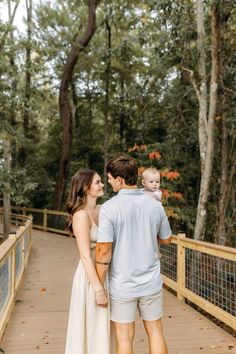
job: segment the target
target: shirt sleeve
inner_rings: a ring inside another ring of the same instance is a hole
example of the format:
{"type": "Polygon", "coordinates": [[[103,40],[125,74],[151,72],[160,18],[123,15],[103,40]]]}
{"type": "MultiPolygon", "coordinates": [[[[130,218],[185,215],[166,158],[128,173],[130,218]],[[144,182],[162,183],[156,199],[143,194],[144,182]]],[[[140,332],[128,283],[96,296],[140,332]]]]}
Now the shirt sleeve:
{"type": "Polygon", "coordinates": [[[169,222],[165,211],[162,205],[161,206],[161,210],[162,208],[161,214],[161,218],[160,225],[158,233],[158,235],[160,238],[161,239],[168,239],[172,234],[172,230],[171,230],[169,222]]]}
{"type": "Polygon", "coordinates": [[[114,238],[114,230],[113,226],[111,210],[109,209],[109,205],[106,203],[105,203],[101,206],[99,216],[99,227],[98,238],[97,242],[113,242],[114,238]]]}

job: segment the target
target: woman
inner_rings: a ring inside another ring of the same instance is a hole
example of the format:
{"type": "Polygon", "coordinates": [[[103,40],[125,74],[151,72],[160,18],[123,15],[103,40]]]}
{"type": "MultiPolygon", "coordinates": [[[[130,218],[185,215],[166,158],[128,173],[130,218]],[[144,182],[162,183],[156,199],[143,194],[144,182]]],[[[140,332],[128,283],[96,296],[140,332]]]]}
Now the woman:
{"type": "Polygon", "coordinates": [[[106,291],[101,284],[96,272],[94,262],[94,252],[96,244],[98,229],[98,223],[99,205],[97,205],[97,198],[103,195],[103,185],[99,176],[94,170],[84,170],[82,171],[77,171],[73,178],[68,200],[67,205],[69,216],[68,224],[70,229],[76,237],[80,255],[80,260],[74,278],[72,290],[67,337],[65,354],[110,354],[110,330],[109,309],[107,306],[107,295],[106,291]]]}

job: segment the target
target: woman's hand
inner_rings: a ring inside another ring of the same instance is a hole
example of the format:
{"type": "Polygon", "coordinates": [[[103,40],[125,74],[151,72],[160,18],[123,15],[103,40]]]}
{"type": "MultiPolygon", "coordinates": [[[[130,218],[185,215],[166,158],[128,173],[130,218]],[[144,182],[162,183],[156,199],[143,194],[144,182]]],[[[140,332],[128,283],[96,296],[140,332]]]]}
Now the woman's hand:
{"type": "Polygon", "coordinates": [[[99,290],[95,292],[96,304],[101,307],[106,308],[108,305],[108,298],[107,293],[105,289],[100,289],[102,290],[99,290]]]}

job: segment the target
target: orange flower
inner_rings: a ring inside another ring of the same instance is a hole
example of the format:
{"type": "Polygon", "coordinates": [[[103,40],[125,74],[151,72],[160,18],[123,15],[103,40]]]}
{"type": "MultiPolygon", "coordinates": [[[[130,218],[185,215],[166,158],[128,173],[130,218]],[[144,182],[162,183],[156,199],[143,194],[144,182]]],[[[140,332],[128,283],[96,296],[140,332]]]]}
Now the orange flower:
{"type": "Polygon", "coordinates": [[[143,172],[146,168],[142,166],[138,168],[138,175],[141,176],[143,172]]]}
{"type": "Polygon", "coordinates": [[[169,219],[170,217],[175,219],[178,220],[180,219],[179,215],[173,210],[174,209],[170,207],[166,207],[165,210],[168,217],[169,219]]]}
{"type": "Polygon", "coordinates": [[[161,171],[161,177],[166,177],[168,172],[169,172],[169,169],[165,169],[161,171]]]}
{"type": "Polygon", "coordinates": [[[163,197],[166,198],[170,197],[170,195],[171,195],[169,190],[163,189],[162,192],[163,197]]]}
{"type": "Polygon", "coordinates": [[[148,156],[150,160],[151,159],[160,159],[161,156],[159,152],[155,151],[151,152],[150,152],[148,156]]]}
{"type": "Polygon", "coordinates": [[[172,198],[173,197],[179,200],[183,200],[183,195],[179,192],[173,192],[172,194],[172,198]]]}
{"type": "Polygon", "coordinates": [[[180,177],[180,175],[178,171],[171,171],[167,173],[165,177],[170,180],[176,179],[180,177]]]}

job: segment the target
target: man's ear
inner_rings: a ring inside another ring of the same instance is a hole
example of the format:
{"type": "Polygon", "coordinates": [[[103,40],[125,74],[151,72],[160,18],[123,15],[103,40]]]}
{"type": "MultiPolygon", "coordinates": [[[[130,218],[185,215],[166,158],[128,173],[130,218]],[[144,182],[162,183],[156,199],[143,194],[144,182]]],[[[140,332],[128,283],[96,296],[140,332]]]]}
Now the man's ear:
{"type": "Polygon", "coordinates": [[[122,186],[126,183],[125,182],[124,178],[123,178],[119,176],[118,175],[117,179],[119,182],[120,186],[122,186]]]}
{"type": "Polygon", "coordinates": [[[143,179],[142,178],[141,182],[143,186],[144,187],[145,187],[145,183],[143,179]]]}

